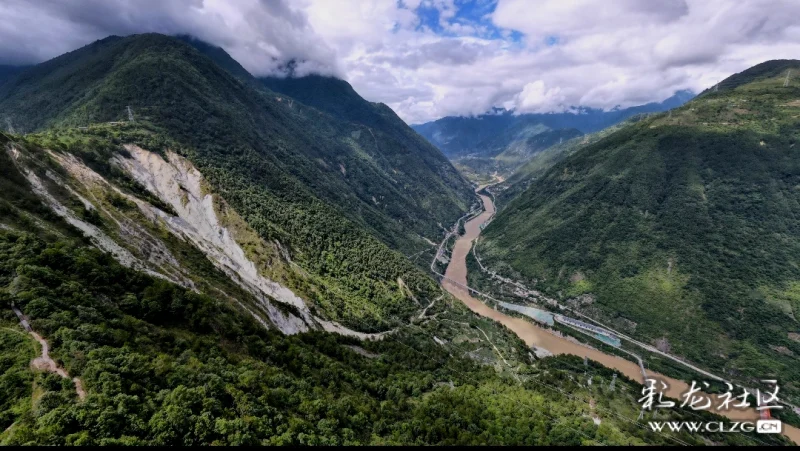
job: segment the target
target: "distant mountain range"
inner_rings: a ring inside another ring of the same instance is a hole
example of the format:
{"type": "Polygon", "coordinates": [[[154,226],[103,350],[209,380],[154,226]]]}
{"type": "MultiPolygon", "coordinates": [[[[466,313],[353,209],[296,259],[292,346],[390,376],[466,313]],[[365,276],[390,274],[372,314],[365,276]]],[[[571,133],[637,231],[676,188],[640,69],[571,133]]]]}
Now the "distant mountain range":
{"type": "Polygon", "coordinates": [[[607,111],[600,109],[581,107],[572,112],[536,114],[523,114],[515,115],[513,111],[494,109],[491,113],[473,117],[450,116],[426,123],[411,126],[415,130],[440,149],[448,157],[452,159],[470,154],[474,156],[496,156],[485,154],[487,150],[484,146],[486,141],[512,127],[518,127],[520,123],[531,124],[540,124],[551,129],[575,129],[585,134],[595,132],[620,122],[636,114],[665,111],[680,106],[695,96],[692,92],[684,90],[677,92],[666,100],[623,109],[614,109],[607,111]]]}

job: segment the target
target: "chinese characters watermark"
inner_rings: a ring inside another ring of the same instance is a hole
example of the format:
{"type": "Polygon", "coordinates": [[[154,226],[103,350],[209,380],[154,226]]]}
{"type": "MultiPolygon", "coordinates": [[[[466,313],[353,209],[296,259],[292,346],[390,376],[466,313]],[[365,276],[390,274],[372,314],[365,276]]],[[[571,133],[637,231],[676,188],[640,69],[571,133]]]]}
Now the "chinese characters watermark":
{"type": "MultiPolygon", "coordinates": [[[[695,410],[712,410],[716,411],[727,410],[731,408],[739,409],[752,407],[750,397],[755,401],[755,409],[759,411],[769,411],[773,409],[783,409],[783,406],[779,404],[778,393],[780,389],[776,380],[761,380],[761,382],[770,386],[770,390],[763,392],[757,388],[753,397],[752,392],[742,389],[742,393],[734,396],[734,388],[730,383],[726,383],[727,391],[721,394],[705,394],[702,390],[710,388],[710,384],[706,382],[698,383],[693,380],[688,391],[680,396],[682,400],[680,407],[695,410]]],[[[642,404],[642,409],[647,410],[675,407],[676,402],[664,398],[665,394],[669,387],[663,380],[653,379],[646,379],[642,392],[643,397],[637,401],[642,404]]]]}

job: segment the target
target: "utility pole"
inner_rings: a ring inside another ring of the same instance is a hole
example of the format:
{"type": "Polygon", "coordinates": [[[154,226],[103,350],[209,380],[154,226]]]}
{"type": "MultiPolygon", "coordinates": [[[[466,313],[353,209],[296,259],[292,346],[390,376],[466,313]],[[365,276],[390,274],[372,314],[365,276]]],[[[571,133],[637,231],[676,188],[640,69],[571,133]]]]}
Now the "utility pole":
{"type": "Polygon", "coordinates": [[[127,110],[128,118],[129,122],[134,122],[134,116],[132,110],[130,106],[126,106],[127,110]]]}
{"type": "Polygon", "coordinates": [[[783,86],[784,87],[788,87],[789,85],[791,70],[792,69],[789,69],[786,76],[783,86]]]}

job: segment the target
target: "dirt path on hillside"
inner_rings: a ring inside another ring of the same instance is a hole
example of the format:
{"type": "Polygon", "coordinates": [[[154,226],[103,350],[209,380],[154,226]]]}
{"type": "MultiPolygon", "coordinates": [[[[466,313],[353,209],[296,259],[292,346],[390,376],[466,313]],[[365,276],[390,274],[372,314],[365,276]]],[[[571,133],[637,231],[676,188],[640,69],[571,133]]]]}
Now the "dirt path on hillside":
{"type": "MultiPolygon", "coordinates": [[[[49,345],[46,340],[32,329],[27,318],[22,313],[18,308],[12,307],[20,322],[23,327],[41,346],[41,356],[34,358],[31,362],[31,367],[37,370],[46,371],[57,374],[63,378],[70,379],[70,377],[66,370],[58,365],[49,355],[49,345]]],[[[77,395],[80,400],[86,399],[86,392],[80,379],[76,377],[71,379],[75,385],[77,395]]]]}

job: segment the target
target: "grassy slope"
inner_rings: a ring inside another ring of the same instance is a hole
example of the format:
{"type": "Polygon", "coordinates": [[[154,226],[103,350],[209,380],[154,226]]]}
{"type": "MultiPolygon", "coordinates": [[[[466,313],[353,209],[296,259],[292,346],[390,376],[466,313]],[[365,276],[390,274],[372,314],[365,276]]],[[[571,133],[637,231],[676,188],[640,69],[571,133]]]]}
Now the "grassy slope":
{"type": "Polygon", "coordinates": [[[674,352],[711,367],[745,379],[777,376],[786,391],[798,395],[800,344],[788,334],[797,332],[800,309],[795,293],[800,274],[797,255],[800,250],[800,149],[795,145],[800,135],[800,89],[796,81],[788,88],[781,87],[787,68],[800,69],[797,61],[765,63],[723,82],[718,92],[708,92],[672,113],[648,117],[576,152],[549,169],[499,215],[487,229],[479,252],[493,265],[515,273],[549,291],[567,297],[587,292],[595,294],[596,302],[589,310],[651,342],[666,337],[674,352]]]}

